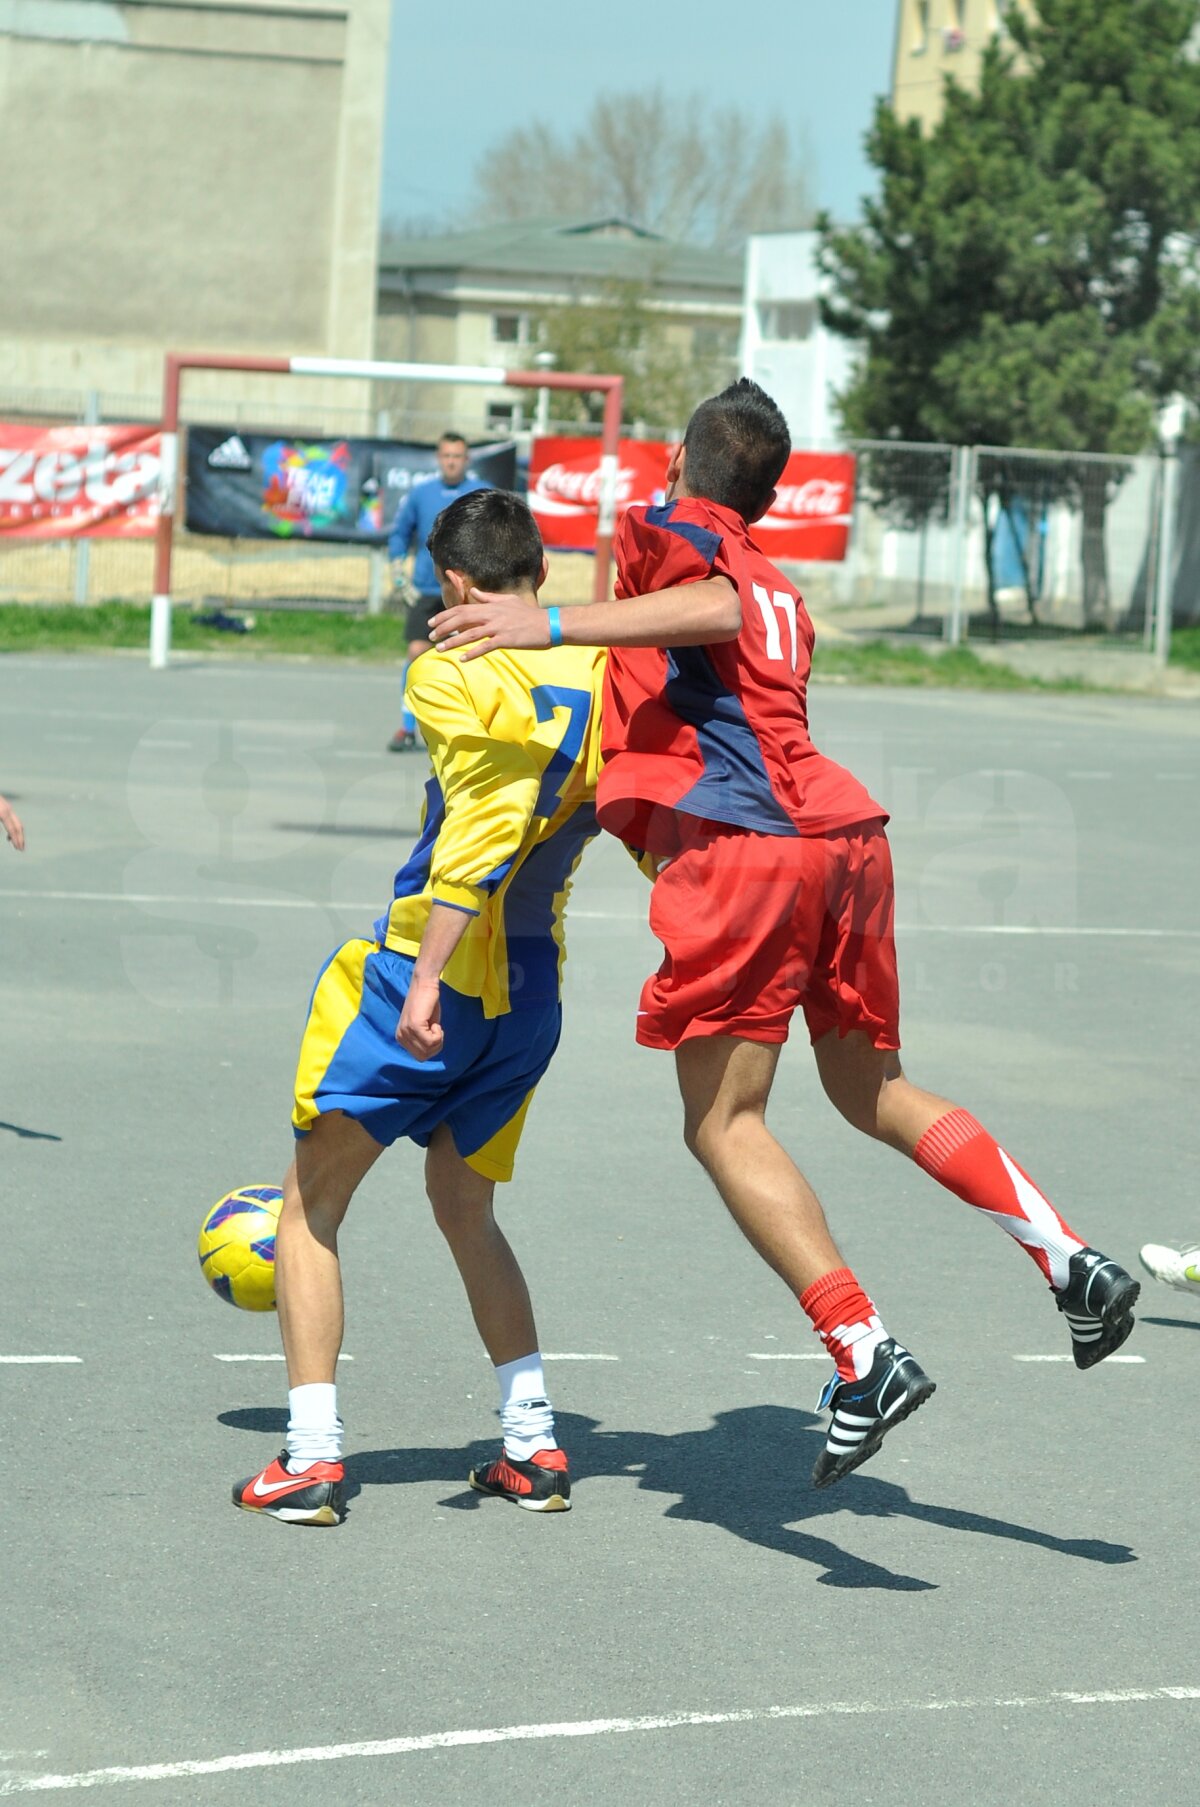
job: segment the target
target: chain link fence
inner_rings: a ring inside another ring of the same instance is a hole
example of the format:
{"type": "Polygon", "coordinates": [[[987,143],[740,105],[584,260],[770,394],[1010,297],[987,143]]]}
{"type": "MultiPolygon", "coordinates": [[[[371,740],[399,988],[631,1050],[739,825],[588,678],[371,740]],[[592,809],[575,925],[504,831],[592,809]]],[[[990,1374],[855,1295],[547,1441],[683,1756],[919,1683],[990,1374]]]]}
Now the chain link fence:
{"type": "MultiPolygon", "coordinates": [[[[172,564],[172,593],[178,600],[217,607],[274,601],[293,604],[366,603],[386,585],[384,552],[310,541],[265,542],[193,535],[177,525],[172,564]]],[[[75,538],[60,541],[0,539],[0,602],[89,604],[113,600],[147,603],[153,592],[153,541],[75,538]]],[[[434,443],[446,427],[445,411],[415,408],[401,402],[385,409],[332,405],[307,399],[302,381],[289,398],[211,397],[182,395],[181,420],[318,438],[340,433],[434,443]]],[[[0,419],[32,425],[155,423],[161,416],[161,397],[105,391],[0,387],[0,419]]],[[[601,431],[590,423],[566,422],[546,417],[538,430],[582,436],[601,431]]]]}
{"type": "MultiPolygon", "coordinates": [[[[1200,491],[1200,464],[1183,459],[1182,503],[1175,500],[1177,470],[1156,456],[1112,457],[1006,448],[861,440],[848,443],[857,460],[857,483],[848,554],[843,564],[802,566],[796,573],[809,600],[849,628],[961,640],[1087,634],[1163,650],[1171,613],[1190,620],[1195,611],[1189,572],[1200,567],[1200,552],[1190,546],[1187,502],[1200,491]],[[1177,516],[1182,558],[1172,555],[1177,516]]],[[[177,532],[172,589],[181,600],[222,605],[269,601],[365,604],[382,583],[382,553],[317,543],[238,541],[177,532]]],[[[152,593],[153,549],[151,541],[75,540],[60,542],[0,540],[0,601],[91,603],[111,599],[146,601],[152,593]]],[[[385,410],[314,403],[300,389],[292,399],[185,397],[184,419],[318,437],[339,432],[433,442],[445,425],[443,414],[398,403],[385,410]]],[[[0,418],[43,424],[156,421],[161,407],[158,396],[0,388],[0,418]]],[[[540,418],[539,431],[588,432],[586,425],[540,418]]],[[[639,436],[674,438],[639,423],[639,436]]]]}
{"type": "Polygon", "coordinates": [[[844,565],[804,573],[808,593],[847,620],[874,617],[880,629],[941,637],[953,641],[1089,634],[1148,647],[1154,641],[1165,575],[1171,578],[1167,606],[1183,611],[1176,570],[1165,573],[1161,558],[1165,509],[1164,461],[1153,455],[1119,457],[1001,448],[858,441],[849,446],[857,455],[858,475],[849,553],[844,565]]]}

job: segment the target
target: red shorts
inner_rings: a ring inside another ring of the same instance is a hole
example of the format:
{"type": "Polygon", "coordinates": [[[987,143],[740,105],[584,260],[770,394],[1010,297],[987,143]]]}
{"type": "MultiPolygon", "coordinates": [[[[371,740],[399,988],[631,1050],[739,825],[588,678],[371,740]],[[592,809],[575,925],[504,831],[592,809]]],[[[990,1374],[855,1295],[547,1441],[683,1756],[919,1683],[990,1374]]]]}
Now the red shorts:
{"type": "Polygon", "coordinates": [[[696,819],[680,818],[682,849],[653,883],[649,920],[665,951],[663,963],[642,989],[636,1040],[650,1047],[673,1048],[695,1036],[727,1035],[767,1043],[785,1042],[794,1010],[801,1005],[813,1043],[835,1028],[841,1036],[861,1029],[881,1049],[899,1049],[899,996],[893,933],[894,889],[890,851],[881,820],[813,837],[776,837],[696,819]]]}

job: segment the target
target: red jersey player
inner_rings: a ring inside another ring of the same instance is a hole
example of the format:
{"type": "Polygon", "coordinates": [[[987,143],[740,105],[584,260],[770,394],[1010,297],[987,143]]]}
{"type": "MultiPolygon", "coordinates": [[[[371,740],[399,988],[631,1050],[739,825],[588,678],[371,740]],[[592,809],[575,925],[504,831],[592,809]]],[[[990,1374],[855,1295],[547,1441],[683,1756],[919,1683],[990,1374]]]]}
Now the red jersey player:
{"type": "Polygon", "coordinates": [[[698,407],[670,461],[666,505],[628,510],[617,537],[618,602],[539,614],[486,595],[435,620],[437,644],[469,658],[498,646],[562,643],[610,646],[598,808],[601,825],[650,855],[657,868],[649,920],[664,949],[663,963],[643,988],[636,1035],[642,1044],[674,1050],[685,1115],[684,1135],[749,1241],[795,1292],[837,1368],[821,1397],[833,1416],[812,1480],[827,1487],[874,1454],[886,1433],[933,1394],[934,1384],[891,1336],[837,1249],[814,1191],[764,1123],[779,1052],[797,1006],[803,1011],[825,1093],[853,1126],[900,1151],[1014,1237],[1035,1260],[1067,1319],[1077,1366],[1089,1368],[1125,1342],[1139,1285],[1072,1231],[1032,1181],[966,1109],[912,1085],[901,1068],[893,923],[894,891],[884,812],[852,775],[818,752],[808,735],[806,695],[814,633],[799,593],[756,547],[748,526],[768,509],[791,448],[785,419],[767,393],[745,378],[698,407]]]}

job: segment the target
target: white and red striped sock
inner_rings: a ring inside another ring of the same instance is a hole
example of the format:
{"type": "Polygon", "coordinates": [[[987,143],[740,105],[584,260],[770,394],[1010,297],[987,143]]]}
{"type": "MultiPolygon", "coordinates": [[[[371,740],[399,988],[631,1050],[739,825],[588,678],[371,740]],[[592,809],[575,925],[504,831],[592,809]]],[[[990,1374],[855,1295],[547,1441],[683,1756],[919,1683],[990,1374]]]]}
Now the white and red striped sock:
{"type": "Polygon", "coordinates": [[[799,1295],[799,1303],[811,1320],[815,1331],[833,1358],[841,1379],[851,1381],[863,1378],[870,1370],[876,1348],[888,1337],[873,1303],[861,1289],[852,1271],[846,1267],[828,1272],[799,1295]]]}
{"type": "Polygon", "coordinates": [[[957,1106],[937,1120],[921,1138],[913,1152],[914,1161],[937,1181],[989,1217],[1025,1248],[1055,1291],[1068,1285],[1070,1256],[1086,1246],[1060,1216],[1023,1169],[1017,1165],[968,1111],[957,1106]]]}

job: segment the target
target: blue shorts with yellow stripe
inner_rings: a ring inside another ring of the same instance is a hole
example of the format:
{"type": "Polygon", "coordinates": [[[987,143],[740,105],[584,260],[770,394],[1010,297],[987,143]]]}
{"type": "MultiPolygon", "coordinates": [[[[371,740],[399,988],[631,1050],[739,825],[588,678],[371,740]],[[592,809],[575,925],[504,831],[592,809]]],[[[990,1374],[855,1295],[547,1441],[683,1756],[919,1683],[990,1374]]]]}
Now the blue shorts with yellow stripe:
{"type": "Polygon", "coordinates": [[[425,1147],[439,1124],[448,1124],[458,1153],[478,1172],[496,1181],[510,1180],[527,1108],[560,1040],[561,1008],[557,1001],[486,1019],[481,1002],[441,985],[442,1053],[426,1062],[417,1061],[395,1039],[414,964],[411,958],[370,941],[354,938],[335,951],[318,976],[300,1049],[292,1124],[298,1137],[308,1132],[321,1114],[340,1109],[385,1146],[404,1136],[425,1147]]]}

